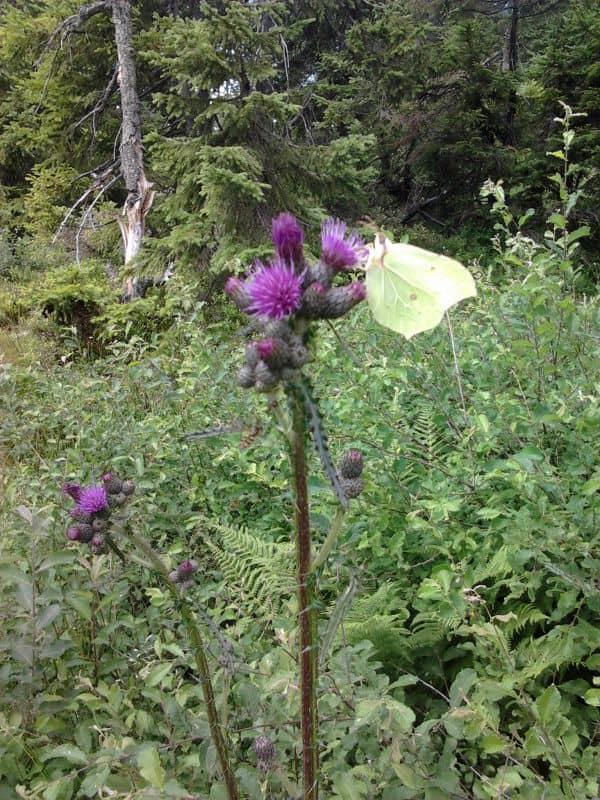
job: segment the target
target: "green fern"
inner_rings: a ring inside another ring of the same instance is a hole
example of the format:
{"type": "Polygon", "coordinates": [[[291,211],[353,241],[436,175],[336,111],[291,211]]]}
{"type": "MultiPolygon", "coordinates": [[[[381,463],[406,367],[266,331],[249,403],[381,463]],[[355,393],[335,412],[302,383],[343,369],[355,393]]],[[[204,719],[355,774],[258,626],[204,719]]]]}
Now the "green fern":
{"type": "Polygon", "coordinates": [[[381,585],[374,594],[357,598],[353,605],[347,612],[343,625],[344,634],[348,643],[352,645],[367,640],[373,644],[377,656],[381,661],[396,660],[403,657],[406,653],[405,643],[408,632],[402,625],[400,614],[391,612],[382,614],[382,609],[387,609],[393,606],[393,587],[389,582],[381,585]]]}
{"type": "Polygon", "coordinates": [[[554,627],[549,633],[542,637],[529,639],[515,649],[518,661],[523,667],[522,673],[526,679],[535,678],[549,671],[554,672],[576,664],[580,664],[594,652],[600,649],[600,630],[586,622],[582,621],[573,626],[563,625],[554,627]]]}
{"type": "Polygon", "coordinates": [[[225,588],[233,598],[251,614],[260,614],[280,605],[280,601],[293,593],[295,589],[293,570],[289,567],[293,562],[293,545],[270,542],[242,528],[236,528],[218,523],[210,522],[210,527],[218,534],[218,538],[207,537],[205,543],[219,569],[223,573],[225,588]]]}

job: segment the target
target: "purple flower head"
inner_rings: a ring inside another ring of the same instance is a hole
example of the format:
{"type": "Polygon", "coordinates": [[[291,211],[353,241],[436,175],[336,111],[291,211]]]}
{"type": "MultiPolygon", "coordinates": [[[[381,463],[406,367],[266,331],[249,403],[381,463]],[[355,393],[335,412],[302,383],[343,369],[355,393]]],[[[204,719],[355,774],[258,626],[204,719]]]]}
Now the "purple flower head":
{"type": "Polygon", "coordinates": [[[69,496],[77,503],[78,503],[82,492],[82,488],[79,484],[71,482],[67,482],[62,485],[61,489],[63,493],[69,496]]]}
{"type": "Polygon", "coordinates": [[[276,248],[278,256],[289,265],[301,270],[303,263],[303,246],[304,236],[303,231],[295,217],[289,213],[282,213],[272,219],[272,234],[273,242],[276,248]]]}
{"type": "Polygon", "coordinates": [[[362,239],[354,232],[346,233],[346,224],[342,221],[334,219],[328,219],[323,224],[321,230],[321,238],[322,250],[321,259],[328,266],[337,271],[355,268],[367,255],[367,249],[362,239]]]}
{"type": "Polygon", "coordinates": [[[108,507],[108,499],[105,487],[101,485],[93,485],[83,489],[78,502],[78,508],[85,513],[92,514],[106,510],[108,507]]]}
{"type": "Polygon", "coordinates": [[[248,289],[251,300],[248,311],[256,315],[275,320],[279,320],[294,313],[300,307],[302,290],[301,285],[302,276],[299,276],[279,259],[271,264],[266,266],[257,261],[257,270],[251,280],[248,289]]]}

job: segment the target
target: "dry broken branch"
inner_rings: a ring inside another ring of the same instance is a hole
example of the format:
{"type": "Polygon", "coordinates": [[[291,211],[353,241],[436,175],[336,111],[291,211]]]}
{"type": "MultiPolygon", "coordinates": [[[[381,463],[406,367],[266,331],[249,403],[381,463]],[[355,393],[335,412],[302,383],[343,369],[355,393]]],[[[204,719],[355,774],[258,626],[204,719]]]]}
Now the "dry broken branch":
{"type": "Polygon", "coordinates": [[[82,6],[76,13],[62,21],[53,32],[47,42],[42,53],[34,66],[38,67],[46,53],[54,44],[57,38],[59,38],[59,47],[62,47],[65,40],[69,35],[80,27],[85,21],[99,13],[110,10],[110,0],[97,0],[99,1],[82,6]]]}

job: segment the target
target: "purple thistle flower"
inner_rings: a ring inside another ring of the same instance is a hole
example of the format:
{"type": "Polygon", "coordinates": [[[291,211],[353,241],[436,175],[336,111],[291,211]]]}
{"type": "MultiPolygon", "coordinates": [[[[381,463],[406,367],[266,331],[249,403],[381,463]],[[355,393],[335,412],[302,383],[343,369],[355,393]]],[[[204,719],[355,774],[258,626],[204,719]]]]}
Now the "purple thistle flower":
{"type": "Polygon", "coordinates": [[[271,264],[266,266],[257,261],[257,269],[249,285],[248,290],[251,300],[247,310],[253,314],[275,320],[279,320],[294,313],[300,307],[302,290],[301,284],[302,276],[299,276],[279,259],[271,264]]]}
{"type": "Polygon", "coordinates": [[[77,506],[83,512],[91,515],[108,509],[108,499],[105,487],[101,485],[94,485],[82,489],[80,497],[77,506]]]}
{"type": "Polygon", "coordinates": [[[72,482],[63,483],[61,489],[63,493],[69,496],[77,503],[78,503],[82,492],[82,488],[79,484],[72,482]]]}
{"type": "Polygon", "coordinates": [[[337,271],[355,268],[367,255],[367,249],[363,241],[355,231],[346,234],[346,224],[342,221],[334,219],[328,219],[323,224],[321,230],[321,239],[322,249],[321,260],[328,266],[337,271]]]}
{"type": "Polygon", "coordinates": [[[277,251],[278,256],[289,265],[301,269],[303,265],[303,246],[304,236],[303,231],[295,217],[289,213],[282,213],[272,219],[272,239],[277,251]]]}

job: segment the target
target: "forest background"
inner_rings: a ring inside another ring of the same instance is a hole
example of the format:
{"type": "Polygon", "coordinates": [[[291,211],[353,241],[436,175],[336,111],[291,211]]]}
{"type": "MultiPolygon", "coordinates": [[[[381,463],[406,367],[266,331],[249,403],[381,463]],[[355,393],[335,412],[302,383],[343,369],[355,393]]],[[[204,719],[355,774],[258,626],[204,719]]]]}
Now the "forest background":
{"type": "MultiPolygon", "coordinates": [[[[144,172],[154,194],[144,209],[142,248],[124,265],[121,209],[134,193],[122,153],[124,102],[118,81],[116,27],[109,2],[5,0],[0,10],[0,798],[143,797],[222,797],[199,690],[168,599],[141,567],[130,580],[111,554],[92,559],[64,542],[66,508],[58,488],[65,479],[95,480],[112,466],[137,479],[139,526],[172,561],[190,554],[201,564],[196,600],[210,612],[215,680],[229,719],[240,784],[247,798],[291,797],[298,780],[297,696],[293,689],[294,595],[287,568],[290,536],[287,467],[263,402],[234,387],[242,344],[239,316],[222,298],[224,281],[270,253],[270,218],[284,209],[298,215],[314,252],[320,223],[329,215],[343,218],[369,240],[377,229],[463,261],[475,275],[480,295],[451,313],[451,323],[407,343],[374,325],[362,305],[344,326],[324,327],[312,372],[336,455],[350,445],[364,452],[366,488],[351,513],[320,589],[326,653],[321,682],[324,796],[344,798],[521,798],[525,800],[597,797],[600,756],[600,611],[597,446],[600,426],[598,341],[600,102],[600,10],[594,0],[433,0],[257,2],[179,0],[127,3],[131,24],[144,172]],[[276,745],[277,760],[266,773],[257,766],[252,742],[265,731],[276,745]],[[189,439],[187,433],[220,428],[223,435],[189,439]]],[[[310,483],[316,537],[325,538],[334,501],[316,466],[310,483]]]]}

